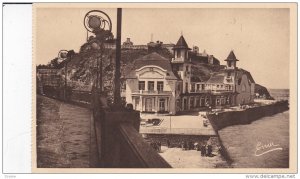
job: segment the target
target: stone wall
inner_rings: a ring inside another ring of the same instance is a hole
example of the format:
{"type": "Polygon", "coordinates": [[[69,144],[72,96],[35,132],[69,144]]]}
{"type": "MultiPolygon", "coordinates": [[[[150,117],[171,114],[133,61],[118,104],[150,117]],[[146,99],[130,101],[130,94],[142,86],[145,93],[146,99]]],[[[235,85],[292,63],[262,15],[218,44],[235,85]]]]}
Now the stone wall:
{"type": "Polygon", "coordinates": [[[208,118],[213,128],[217,131],[228,126],[243,124],[248,124],[254,121],[266,116],[270,116],[287,110],[289,109],[288,105],[288,101],[279,101],[277,102],[272,104],[261,106],[250,108],[244,110],[238,111],[229,111],[211,114],[208,114],[208,118]]]}

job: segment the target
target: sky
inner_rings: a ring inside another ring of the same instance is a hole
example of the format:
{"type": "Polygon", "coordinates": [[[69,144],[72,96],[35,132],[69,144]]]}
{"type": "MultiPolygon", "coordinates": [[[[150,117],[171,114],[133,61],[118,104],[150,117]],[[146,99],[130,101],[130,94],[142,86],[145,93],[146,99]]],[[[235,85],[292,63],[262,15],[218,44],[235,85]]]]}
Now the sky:
{"type": "MultiPolygon", "coordinates": [[[[256,83],[260,84],[268,88],[289,88],[290,34],[290,21],[289,9],[280,8],[245,8],[241,9],[237,8],[179,8],[168,9],[158,8],[141,8],[137,9],[123,8],[122,15],[122,42],[124,42],[128,36],[135,45],[146,44],[151,40],[151,34],[153,34],[153,41],[158,40],[167,43],[176,43],[182,33],[188,44],[189,47],[198,46],[201,53],[204,49],[209,54],[213,55],[220,60],[221,64],[225,64],[225,60],[232,49],[238,59],[237,67],[250,71],[256,83]]],[[[108,14],[112,21],[113,34],[116,35],[116,18],[117,10],[104,8],[68,8],[37,8],[36,13],[36,64],[46,64],[52,59],[57,57],[59,51],[63,49],[74,49],[77,53],[81,45],[86,42],[86,38],[87,32],[83,24],[83,20],[86,13],[90,10],[96,9],[101,10],[108,14]]]]}

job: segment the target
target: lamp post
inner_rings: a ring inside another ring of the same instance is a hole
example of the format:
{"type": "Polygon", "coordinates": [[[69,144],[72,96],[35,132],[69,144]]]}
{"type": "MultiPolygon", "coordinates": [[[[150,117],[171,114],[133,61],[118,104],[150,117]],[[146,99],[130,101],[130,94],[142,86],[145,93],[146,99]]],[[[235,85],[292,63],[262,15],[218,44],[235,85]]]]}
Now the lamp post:
{"type": "MultiPolygon", "coordinates": [[[[85,15],[84,20],[84,25],[87,30],[87,35],[89,31],[90,32],[96,35],[95,41],[91,41],[91,45],[93,50],[98,53],[100,50],[100,55],[97,55],[96,60],[97,60],[96,81],[96,98],[98,95],[99,87],[100,85],[100,91],[101,93],[103,87],[103,83],[102,78],[103,80],[102,68],[103,62],[102,58],[104,49],[104,42],[113,38],[113,36],[111,32],[112,28],[112,24],[110,19],[108,15],[104,12],[99,10],[91,10],[85,15]],[[100,78],[99,80],[99,76],[100,74],[100,78]]],[[[88,36],[87,39],[88,41],[88,36]]]]}
{"type": "Polygon", "coordinates": [[[102,70],[102,59],[103,51],[102,53],[103,46],[102,48],[102,43],[99,45],[98,43],[94,42],[92,44],[93,51],[94,50],[98,53],[100,50],[100,54],[98,56],[97,54],[96,61],[96,89],[98,94],[98,89],[100,89],[100,93],[102,90],[102,75],[103,77],[102,70]],[[99,83],[100,83],[100,87],[99,88],[99,83]]]}
{"type": "Polygon", "coordinates": [[[67,81],[67,68],[68,62],[72,60],[72,58],[75,54],[74,50],[68,50],[70,51],[64,50],[60,50],[58,54],[58,59],[62,59],[64,61],[65,65],[64,69],[65,69],[64,87],[64,98],[65,102],[67,100],[66,97],[67,81]]]}

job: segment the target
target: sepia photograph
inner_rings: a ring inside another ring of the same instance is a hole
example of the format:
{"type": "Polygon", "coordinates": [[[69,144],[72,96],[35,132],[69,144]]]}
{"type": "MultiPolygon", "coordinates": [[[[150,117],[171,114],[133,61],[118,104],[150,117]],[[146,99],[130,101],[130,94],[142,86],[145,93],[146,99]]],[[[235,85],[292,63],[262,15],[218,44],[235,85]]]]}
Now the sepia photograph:
{"type": "Polygon", "coordinates": [[[221,3],[196,3],[108,4],[70,3],[66,4],[44,3],[33,4],[33,77],[34,81],[33,96],[33,139],[32,166],[33,172],[64,172],[64,169],[72,169],[74,173],[78,169],[94,169],[93,172],[104,172],[108,169],[122,169],[135,173],[134,169],[158,169],[149,171],[154,173],[167,172],[225,172],[258,171],[262,174],[263,169],[277,169],[284,172],[295,169],[297,153],[296,148],[296,110],[295,75],[296,54],[293,50],[297,43],[293,33],[296,28],[296,3],[248,3],[231,4],[221,3]]]}

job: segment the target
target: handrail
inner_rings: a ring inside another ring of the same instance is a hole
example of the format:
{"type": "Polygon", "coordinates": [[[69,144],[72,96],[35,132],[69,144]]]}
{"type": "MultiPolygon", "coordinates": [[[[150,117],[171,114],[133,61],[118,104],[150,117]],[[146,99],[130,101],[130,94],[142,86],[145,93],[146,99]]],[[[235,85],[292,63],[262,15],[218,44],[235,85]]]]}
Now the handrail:
{"type": "Polygon", "coordinates": [[[175,134],[192,135],[206,135],[210,136],[212,135],[216,135],[213,129],[211,128],[203,128],[199,129],[187,128],[153,128],[141,127],[140,129],[140,133],[145,134],[175,134]]]}
{"type": "Polygon", "coordinates": [[[164,91],[150,90],[140,90],[136,91],[133,91],[133,93],[134,93],[137,94],[135,93],[140,94],[172,94],[172,92],[170,91],[164,91]]]}
{"type": "Polygon", "coordinates": [[[131,124],[127,123],[120,123],[119,127],[121,144],[122,147],[121,152],[125,152],[120,154],[121,158],[120,163],[121,167],[124,166],[128,168],[134,167],[143,168],[171,168],[171,166],[152,148],[142,137],[131,124]]]}

